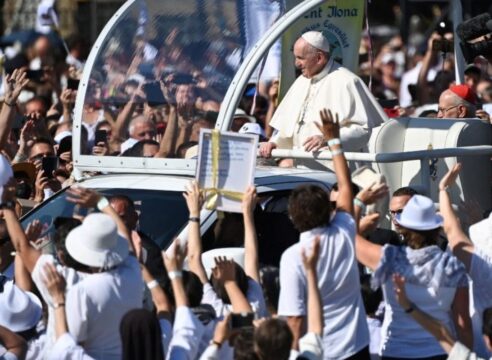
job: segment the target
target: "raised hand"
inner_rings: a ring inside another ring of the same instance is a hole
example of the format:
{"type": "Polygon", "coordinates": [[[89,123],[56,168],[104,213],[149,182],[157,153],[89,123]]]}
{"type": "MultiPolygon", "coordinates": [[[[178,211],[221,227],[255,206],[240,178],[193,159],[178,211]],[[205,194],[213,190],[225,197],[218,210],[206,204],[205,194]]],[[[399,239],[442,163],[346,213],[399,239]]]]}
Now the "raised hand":
{"type": "Polygon", "coordinates": [[[72,186],[67,192],[68,195],[66,199],[70,202],[78,205],[84,208],[95,208],[100,199],[101,199],[102,195],[95,191],[90,189],[84,188],[80,186],[72,186]]]}
{"type": "Polygon", "coordinates": [[[174,271],[181,271],[183,268],[183,263],[186,256],[187,249],[186,246],[180,246],[181,241],[177,238],[174,242],[172,256],[168,256],[164,250],[162,253],[164,264],[168,273],[174,271]]]}
{"type": "Polygon", "coordinates": [[[252,215],[254,211],[256,204],[257,198],[256,193],[256,189],[254,186],[250,186],[246,191],[243,196],[242,203],[242,210],[243,214],[245,214],[252,215]]]}
{"type": "Polygon", "coordinates": [[[328,109],[324,109],[320,111],[321,124],[315,123],[317,127],[322,133],[325,140],[329,140],[337,138],[340,138],[340,126],[339,117],[336,112],[334,118],[332,112],[328,109]]]}
{"type": "Polygon", "coordinates": [[[60,96],[60,100],[64,108],[66,108],[70,109],[73,105],[75,101],[75,97],[77,92],[76,90],[66,89],[64,90],[63,90],[60,96]]]}
{"type": "Polygon", "coordinates": [[[212,273],[214,277],[219,281],[223,283],[230,281],[235,281],[235,264],[233,260],[229,260],[225,257],[219,257],[221,256],[215,258],[215,262],[216,266],[212,269],[212,273]]]}
{"type": "Polygon", "coordinates": [[[186,190],[183,194],[186,201],[190,216],[195,217],[199,217],[201,208],[203,204],[203,197],[201,193],[197,182],[193,180],[186,186],[186,190]]]}
{"type": "Polygon", "coordinates": [[[362,234],[366,234],[371,232],[375,230],[378,224],[380,218],[380,214],[378,213],[372,213],[361,218],[359,222],[359,233],[362,234]]]}
{"type": "Polygon", "coordinates": [[[106,156],[109,152],[109,150],[108,145],[104,142],[99,142],[92,148],[93,155],[100,156],[106,156]]]}
{"type": "Polygon", "coordinates": [[[316,265],[318,261],[319,257],[320,249],[320,237],[316,236],[313,242],[313,247],[311,252],[308,256],[304,248],[302,248],[301,253],[302,260],[304,267],[306,271],[316,271],[316,265]]]}
{"type": "Polygon", "coordinates": [[[374,183],[359,192],[356,197],[360,200],[366,205],[369,205],[374,203],[378,200],[386,196],[389,190],[387,185],[383,183],[379,184],[374,183]]]}
{"type": "Polygon", "coordinates": [[[5,90],[4,101],[8,104],[13,105],[17,100],[22,90],[26,87],[29,82],[27,78],[26,72],[18,69],[15,69],[12,74],[5,76],[5,82],[4,86],[5,90]]]}
{"type": "Polygon", "coordinates": [[[396,298],[398,302],[403,309],[407,309],[411,307],[412,305],[408,298],[406,294],[405,285],[405,278],[399,274],[394,274],[393,277],[394,289],[396,298]]]}
{"type": "Polygon", "coordinates": [[[44,271],[43,281],[48,291],[52,297],[55,303],[64,303],[65,297],[65,293],[66,283],[64,277],[58,273],[54,265],[49,263],[46,263],[43,269],[44,271]]]}
{"type": "Polygon", "coordinates": [[[446,189],[454,184],[461,170],[461,163],[457,163],[447,172],[441,180],[439,184],[439,190],[446,190],[446,189]]]}
{"type": "Polygon", "coordinates": [[[28,241],[32,242],[36,242],[39,238],[43,229],[43,224],[37,219],[28,224],[28,225],[25,231],[26,237],[28,241]]]}

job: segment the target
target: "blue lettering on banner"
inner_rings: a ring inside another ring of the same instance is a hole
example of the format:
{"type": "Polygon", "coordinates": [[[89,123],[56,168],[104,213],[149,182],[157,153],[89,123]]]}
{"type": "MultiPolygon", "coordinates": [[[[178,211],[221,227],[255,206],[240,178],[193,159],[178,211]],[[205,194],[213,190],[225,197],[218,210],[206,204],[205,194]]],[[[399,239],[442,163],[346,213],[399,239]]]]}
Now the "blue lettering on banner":
{"type": "Polygon", "coordinates": [[[327,17],[329,18],[336,17],[357,17],[358,15],[358,9],[356,8],[345,8],[343,9],[336,6],[329,6],[328,9],[327,17]]]}

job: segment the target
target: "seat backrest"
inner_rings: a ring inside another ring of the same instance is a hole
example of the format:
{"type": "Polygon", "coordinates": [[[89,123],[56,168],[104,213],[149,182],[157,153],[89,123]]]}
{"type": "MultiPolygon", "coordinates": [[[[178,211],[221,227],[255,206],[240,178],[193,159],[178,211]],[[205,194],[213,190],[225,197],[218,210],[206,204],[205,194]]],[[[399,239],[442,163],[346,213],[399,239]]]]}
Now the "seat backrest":
{"type": "MultiPolygon", "coordinates": [[[[449,148],[478,145],[492,145],[492,134],[490,125],[477,119],[450,119],[402,118],[400,119],[392,119],[373,131],[369,145],[370,152],[379,153],[416,151],[421,150],[449,148]]],[[[430,190],[423,194],[430,197],[438,203],[438,184],[443,175],[457,162],[462,163],[463,168],[457,182],[458,186],[451,190],[452,203],[458,204],[462,201],[473,200],[477,201],[483,210],[489,209],[491,205],[491,167],[490,156],[467,156],[466,157],[439,159],[431,159],[428,165],[431,173],[430,190]]],[[[403,186],[411,186],[422,192],[423,188],[421,181],[421,164],[419,160],[393,163],[373,163],[374,169],[385,176],[391,192],[403,186]]]]}

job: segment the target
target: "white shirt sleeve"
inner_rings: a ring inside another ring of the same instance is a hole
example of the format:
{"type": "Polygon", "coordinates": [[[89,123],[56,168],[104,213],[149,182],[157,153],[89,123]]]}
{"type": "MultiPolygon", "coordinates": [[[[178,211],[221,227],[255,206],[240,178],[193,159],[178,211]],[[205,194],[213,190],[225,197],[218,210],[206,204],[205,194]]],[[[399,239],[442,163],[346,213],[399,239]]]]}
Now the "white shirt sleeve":
{"type": "Polygon", "coordinates": [[[299,356],[307,358],[313,360],[323,360],[323,343],[321,337],[317,334],[310,332],[305,335],[299,340],[299,356]]]}
{"type": "MultiPolygon", "coordinates": [[[[307,299],[305,278],[300,272],[297,265],[298,261],[294,261],[293,256],[297,255],[294,251],[299,248],[295,247],[287,250],[282,256],[280,266],[280,291],[278,309],[278,314],[282,316],[305,316],[307,299]]],[[[300,252],[298,255],[300,257],[300,252]]]]}
{"type": "MultiPolygon", "coordinates": [[[[18,358],[14,353],[6,351],[8,352],[3,353],[5,354],[0,355],[0,360],[18,360],[18,358]]],[[[211,360],[215,359],[216,358],[211,358],[211,360]]]]}
{"type": "Polygon", "coordinates": [[[473,282],[473,286],[474,300],[478,308],[484,309],[492,306],[492,287],[489,285],[492,280],[492,259],[485,253],[476,247],[472,255],[469,275],[473,282]]]}
{"type": "Polygon", "coordinates": [[[75,286],[66,293],[66,308],[67,322],[70,334],[80,343],[86,341],[88,333],[88,316],[90,313],[87,296],[83,288],[75,286]]]}
{"type": "Polygon", "coordinates": [[[53,347],[49,353],[47,357],[48,360],[93,360],[93,358],[86,354],[83,348],[77,344],[70,334],[66,333],[57,339],[53,347]]]}
{"type": "Polygon", "coordinates": [[[200,360],[219,360],[219,356],[220,350],[217,345],[213,344],[212,344],[208,346],[199,359],[200,360]]]}
{"type": "Polygon", "coordinates": [[[44,267],[47,263],[56,265],[57,270],[64,278],[66,283],[66,287],[67,291],[75,284],[80,281],[83,276],[75,270],[71,268],[58,264],[54,257],[48,254],[42,254],[38,259],[33,269],[31,276],[43,299],[47,304],[53,306],[53,302],[50,294],[45,285],[43,280],[44,276],[44,267]]]}
{"type": "Polygon", "coordinates": [[[34,267],[31,275],[32,279],[39,291],[43,299],[47,304],[52,306],[53,302],[51,296],[48,291],[43,281],[44,270],[44,266],[49,263],[50,264],[55,264],[54,256],[45,254],[39,257],[34,267]]]}
{"type": "Polygon", "coordinates": [[[218,297],[210,283],[206,283],[203,287],[203,294],[201,303],[206,304],[208,304],[214,308],[217,317],[220,318],[224,315],[224,310],[226,310],[226,307],[222,300],[218,297]]]}
{"type": "Polygon", "coordinates": [[[172,325],[168,320],[164,319],[159,319],[159,323],[161,330],[162,338],[163,354],[167,354],[172,336],[172,325]]]}
{"type": "Polygon", "coordinates": [[[456,342],[450,352],[447,359],[450,360],[486,360],[481,358],[480,358],[474,353],[464,345],[459,342],[456,342]]]}
{"type": "Polygon", "coordinates": [[[199,344],[205,328],[203,326],[193,313],[189,307],[181,306],[176,309],[176,311],[173,331],[173,335],[169,347],[169,351],[166,356],[166,359],[171,360],[194,360],[197,356],[199,344]]]}

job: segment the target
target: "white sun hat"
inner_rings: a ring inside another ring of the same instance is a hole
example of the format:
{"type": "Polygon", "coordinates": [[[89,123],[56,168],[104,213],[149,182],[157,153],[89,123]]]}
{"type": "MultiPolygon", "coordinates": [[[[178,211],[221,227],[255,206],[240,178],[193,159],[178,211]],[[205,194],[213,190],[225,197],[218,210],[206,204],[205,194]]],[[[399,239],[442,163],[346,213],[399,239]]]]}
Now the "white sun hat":
{"type": "Polygon", "coordinates": [[[42,307],[41,302],[37,296],[29,292],[25,292],[19,288],[11,281],[7,281],[4,285],[4,289],[2,293],[0,293],[0,325],[14,332],[20,332],[28,330],[36,326],[39,321],[40,321],[42,313],[42,307]]]}
{"type": "Polygon", "coordinates": [[[106,214],[97,213],[86,216],[82,224],[72,230],[68,235],[66,239],[66,247],[68,252],[74,259],[82,264],[92,267],[106,269],[114,267],[118,265],[125,260],[129,253],[129,245],[127,240],[118,234],[116,224],[112,218],[106,214]]]}
{"type": "Polygon", "coordinates": [[[258,123],[246,123],[240,128],[239,133],[246,134],[250,134],[257,135],[261,137],[265,138],[266,136],[265,132],[258,123]]]}
{"type": "Polygon", "coordinates": [[[436,214],[434,203],[430,198],[420,195],[414,195],[405,206],[401,214],[396,214],[395,219],[398,224],[406,228],[413,230],[430,230],[438,228],[442,225],[443,219],[440,215],[436,214]]]}
{"type": "Polygon", "coordinates": [[[247,120],[251,123],[256,123],[257,121],[255,117],[247,114],[244,110],[240,108],[236,108],[233,118],[242,118],[249,119],[247,120]]]}

